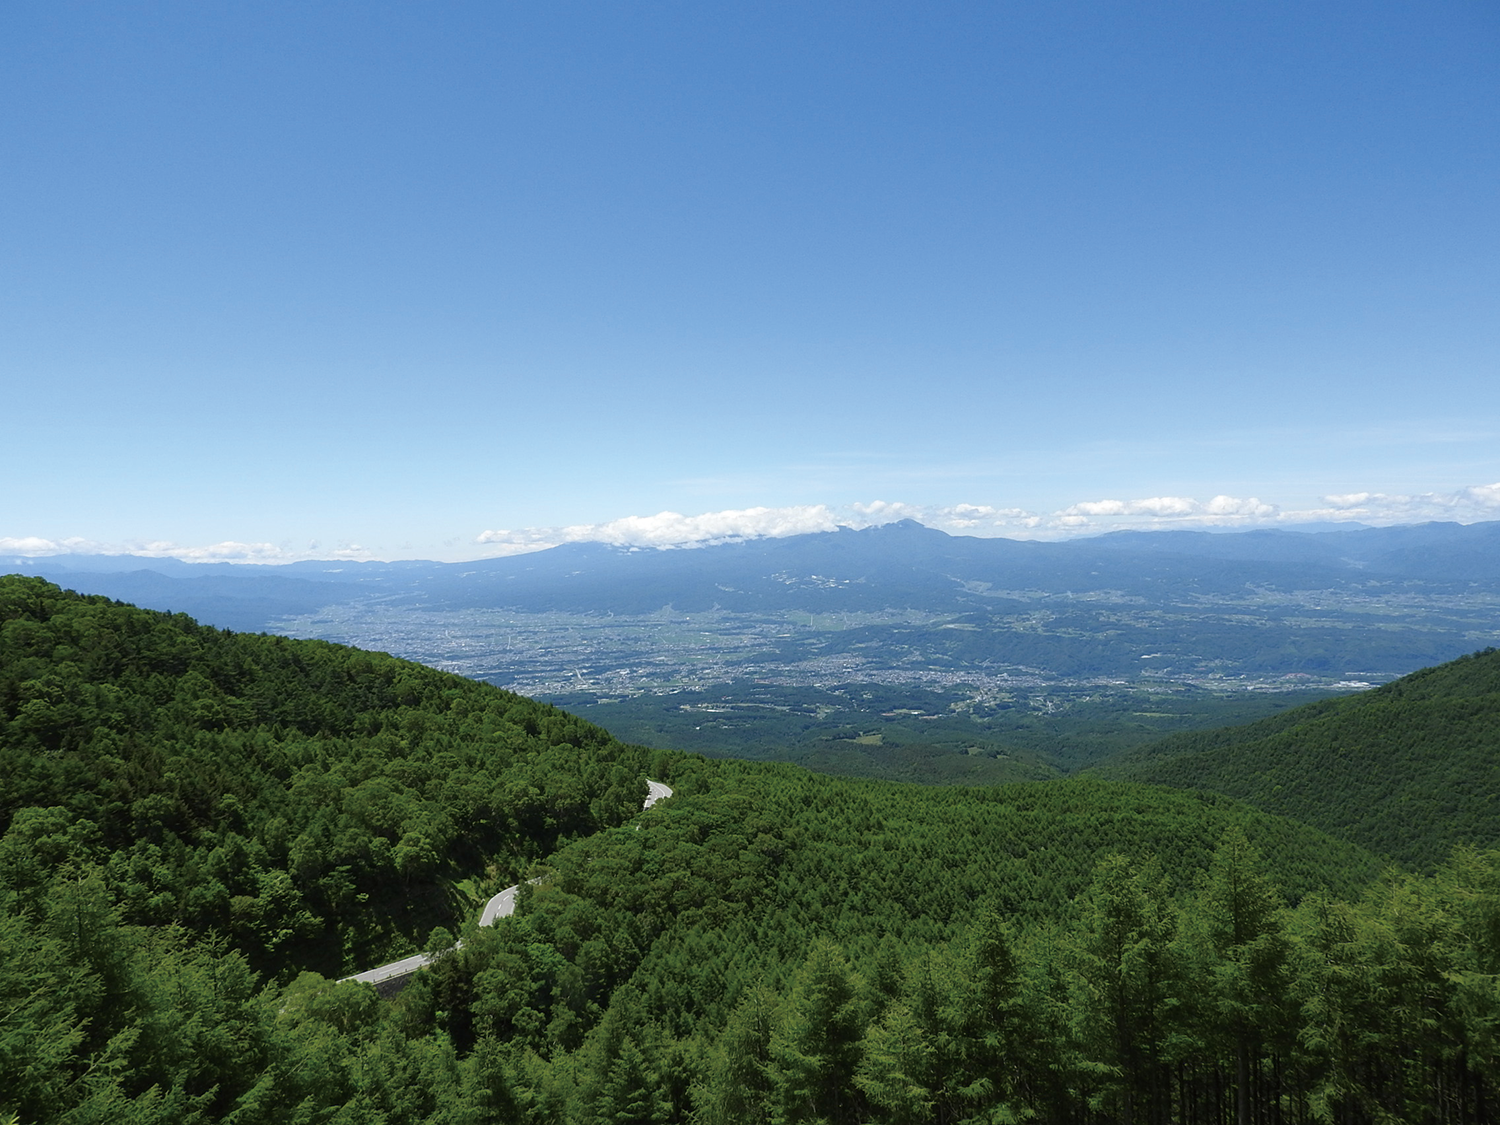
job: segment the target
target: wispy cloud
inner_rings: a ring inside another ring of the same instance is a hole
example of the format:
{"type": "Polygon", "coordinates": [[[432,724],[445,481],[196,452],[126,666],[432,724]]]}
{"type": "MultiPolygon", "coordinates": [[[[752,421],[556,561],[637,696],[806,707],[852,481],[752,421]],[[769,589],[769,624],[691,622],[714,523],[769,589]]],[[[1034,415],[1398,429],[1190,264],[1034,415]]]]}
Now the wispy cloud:
{"type": "Polygon", "coordinates": [[[253,543],[230,541],[198,546],[185,546],[161,540],[108,543],[77,537],[58,539],[0,536],[0,554],[16,557],[42,557],[60,555],[125,555],[147,558],[169,558],[189,562],[229,562],[277,564],[309,559],[364,559],[372,557],[372,553],[357,545],[329,550],[311,544],[303,551],[268,543],[253,543]]]}
{"type": "Polygon", "coordinates": [[[1199,528],[1250,528],[1314,522],[1404,523],[1436,519],[1467,521],[1500,518],[1500,483],[1411,496],[1365,493],[1322,497],[1323,507],[1288,508],[1257,498],[1219,494],[1206,499],[1178,496],[1085,500],[1051,512],[985,504],[925,505],[875,499],[839,509],[824,505],[733,510],[690,516],[669,512],[590,525],[487,531],[477,541],[505,555],[572,542],[597,542],[636,547],[695,547],[754,538],[786,536],[846,527],[863,528],[909,519],[953,534],[1031,538],[1063,538],[1122,529],[1199,528]]]}
{"type": "Polygon", "coordinates": [[[1450,492],[1432,492],[1408,495],[1368,492],[1328,495],[1321,498],[1326,507],[1299,513],[1302,517],[1388,523],[1446,520],[1465,522],[1500,518],[1500,481],[1494,484],[1469,486],[1450,492]]]}
{"type": "Polygon", "coordinates": [[[867,503],[856,503],[851,506],[851,518],[843,522],[848,526],[871,526],[908,519],[955,534],[995,534],[1032,531],[1043,526],[1046,517],[1023,508],[964,503],[946,506],[918,505],[877,500],[867,503]]]}
{"type": "Polygon", "coordinates": [[[88,549],[87,541],[79,539],[52,540],[33,536],[25,537],[0,537],[0,553],[26,557],[73,553],[100,553],[88,549]]]}
{"type": "Polygon", "coordinates": [[[1440,520],[1470,522],[1500,518],[1500,484],[1466,486],[1450,492],[1432,492],[1409,495],[1363,492],[1322,496],[1319,506],[1286,508],[1253,497],[1243,498],[1220,495],[1206,501],[1172,496],[1127,500],[1084,501],[1064,508],[1040,523],[1040,528],[1081,533],[1125,528],[1182,527],[1248,527],[1323,522],[1354,522],[1384,525],[1440,520]]]}

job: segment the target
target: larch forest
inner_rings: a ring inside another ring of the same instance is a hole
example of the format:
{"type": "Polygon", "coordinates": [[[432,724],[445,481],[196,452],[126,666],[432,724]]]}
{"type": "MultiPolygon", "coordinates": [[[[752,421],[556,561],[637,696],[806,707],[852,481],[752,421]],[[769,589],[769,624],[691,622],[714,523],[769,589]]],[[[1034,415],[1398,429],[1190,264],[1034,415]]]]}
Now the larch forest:
{"type": "Polygon", "coordinates": [[[1242,728],[1178,735],[1072,777],[989,786],[926,786],[822,776],[784,763],[723,760],[626,744],[566,712],[454,674],[330,643],[235,633],[13,575],[0,588],[0,1122],[468,1125],[490,1122],[609,1125],[899,1125],[1493,1122],[1500,1110],[1500,653],[1490,649],[1354,696],[1315,703],[1242,728]],[[338,978],[422,948],[438,956],[393,997],[338,978]],[[478,903],[522,882],[516,915],[480,930],[478,903]],[[642,812],[648,777],[671,784],[674,797],[642,812]]]}

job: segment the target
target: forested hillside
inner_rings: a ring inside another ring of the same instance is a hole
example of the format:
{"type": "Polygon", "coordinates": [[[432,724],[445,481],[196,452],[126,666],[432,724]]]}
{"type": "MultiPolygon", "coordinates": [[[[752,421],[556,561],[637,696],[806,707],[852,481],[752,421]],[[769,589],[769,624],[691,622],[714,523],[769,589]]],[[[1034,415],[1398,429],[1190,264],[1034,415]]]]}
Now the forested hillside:
{"type": "Polygon", "coordinates": [[[45,893],[58,868],[70,862],[100,867],[129,922],[220,932],[259,969],[280,972],[314,968],[329,973],[364,968],[438,924],[455,925],[468,906],[452,889],[463,878],[501,885],[563,840],[622,822],[638,810],[645,792],[643,751],[623,747],[603,731],[554,708],[415,664],[323,643],[227,633],[171,616],[62,592],[43,580],[0,578],[0,878],[25,901],[45,893]]]}
{"type": "Polygon", "coordinates": [[[633,750],[565,714],[450,675],[335,646],[227,634],[21,579],[0,579],[0,1076],[0,1122],[305,1123],[808,1123],[1493,1121],[1500,1070],[1500,856],[1461,851],[1430,876],[1385,875],[1369,852],[1222,796],[1087,779],[959,789],[848,781],[790,767],[633,750]],[[388,1003],[367,986],[328,979],[403,938],[450,951],[388,1003]],[[516,916],[479,932],[454,887],[528,874],[516,916]],[[676,787],[673,799],[640,814],[646,768],[676,787]]]}
{"type": "Polygon", "coordinates": [[[1493,1037],[1500,950],[1500,857],[1461,853],[1433,879],[1390,876],[1353,904],[1312,886],[1358,880],[1371,862],[1307,830],[1224,801],[1180,803],[1159,790],[1075,781],[949,791],[802,778],[787,770],[687,763],[674,779],[680,793],[638,833],[612,831],[564,850],[514,926],[480,936],[403,994],[396,1017],[479,1049],[487,1039],[527,1046],[506,1071],[507,1097],[540,1119],[565,1121],[838,1122],[1423,1121],[1484,1120],[1500,1069],[1493,1037]],[[553,989],[502,983],[536,979],[537,960],[557,955],[553,989]],[[1288,884],[1305,893],[1289,907],[1288,884]]]}
{"type": "Polygon", "coordinates": [[[1224,793],[1312,825],[1408,864],[1429,867],[1445,859],[1455,844],[1500,847],[1500,650],[1491,649],[1410,675],[1360,695],[1318,702],[1247,726],[1180,734],[1120,758],[1094,771],[1103,776],[1224,793]]]}

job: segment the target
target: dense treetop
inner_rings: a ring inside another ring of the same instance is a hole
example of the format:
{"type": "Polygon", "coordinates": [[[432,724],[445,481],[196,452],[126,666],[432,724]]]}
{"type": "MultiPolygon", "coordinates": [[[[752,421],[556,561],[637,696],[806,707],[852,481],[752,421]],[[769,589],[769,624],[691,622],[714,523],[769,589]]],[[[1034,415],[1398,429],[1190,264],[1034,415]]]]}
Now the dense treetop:
{"type": "Polygon", "coordinates": [[[628,819],[644,798],[644,751],[623,747],[602,730],[552,707],[405,661],[319,642],[223,632],[172,616],[63,592],[40,579],[0,577],[0,832],[0,874],[23,890],[69,858],[105,864],[128,919],[145,923],[173,922],[230,935],[258,966],[275,969],[355,970],[440,921],[452,925],[468,907],[443,891],[465,874],[499,883],[565,839],[628,819]]]}
{"type": "MultiPolygon", "coordinates": [[[[1500,1079],[1500,854],[1459,850],[1427,876],[1384,873],[1366,850],[1220,795],[1092,779],[944,788],[830,778],[781,764],[713,760],[628,747],[564,713],[440,672],[337,646],[228,634],[18,578],[0,582],[0,1122],[280,1123],[636,1125],[998,1123],[1491,1121],[1500,1079]],[[395,945],[423,942],[442,955],[389,1004],[368,986],[328,980],[395,945]],[[456,887],[531,875],[515,916],[480,932],[456,887]],[[673,799],[640,814],[646,768],[676,787],[673,799]]],[[[1461,669],[1454,707],[1485,698],[1482,656],[1461,669]]],[[[1407,690],[1434,707],[1444,692],[1440,678],[1407,690]]]]}
{"type": "Polygon", "coordinates": [[[1429,867],[1445,859],[1455,844],[1500,847],[1500,650],[1490,649],[1411,675],[1360,695],[1318,702],[1247,726],[1180,734],[1124,756],[1097,770],[1100,775],[1224,793],[1315,826],[1406,863],[1429,867]]]}

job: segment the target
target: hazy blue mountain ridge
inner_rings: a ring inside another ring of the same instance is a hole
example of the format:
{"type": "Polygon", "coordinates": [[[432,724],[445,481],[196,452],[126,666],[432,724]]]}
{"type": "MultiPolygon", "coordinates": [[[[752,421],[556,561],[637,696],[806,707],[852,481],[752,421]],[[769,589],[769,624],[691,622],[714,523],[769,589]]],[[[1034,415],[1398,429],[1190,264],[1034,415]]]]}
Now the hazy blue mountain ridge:
{"type": "Polygon", "coordinates": [[[131,600],[152,608],[179,609],[226,628],[268,628],[277,617],[310,612],[320,605],[372,598],[449,609],[508,607],[534,612],[648,613],[669,606],[688,613],[717,608],[740,613],[787,609],[826,612],[913,608],[946,613],[1004,603],[1008,592],[1071,594],[1105,591],[1124,597],[1222,596],[1260,587],[1288,590],[1346,589],[1384,580],[1418,580],[1437,589],[1500,590],[1500,524],[1434,524],[1315,533],[1261,530],[1230,534],[1184,531],[1118,532],[1096,538],[1048,542],[954,536],[904,520],[880,527],[671,550],[621,548],[600,544],[571,544],[524,555],[462,563],[301,562],[284,566],[182,563],[175,560],[73,555],[3,560],[5,568],[42,576],[80,590],[131,600]]]}
{"type": "Polygon", "coordinates": [[[1500,523],[1311,531],[1126,532],[1060,543],[955,536],[904,521],[880,527],[664,551],[581,543],[523,555],[456,564],[319,561],[276,567],[92,557],[0,561],[75,589],[194,616],[220,627],[312,637],[389,652],[565,706],[654,746],[835,764],[880,757],[896,776],[1035,776],[1035,754],[1064,772],[1167,731],[1213,726],[1229,697],[1295,691],[1348,692],[1500,643],[1500,523]],[[971,761],[938,762],[939,752],[971,761]]]}
{"type": "Polygon", "coordinates": [[[1103,549],[1260,562],[1313,563],[1369,574],[1420,578],[1432,582],[1495,582],[1500,558],[1500,522],[1469,524],[1433,522],[1416,525],[1336,531],[1308,532],[1262,529],[1230,534],[1195,531],[1120,531],[1086,541],[1103,549]]]}

